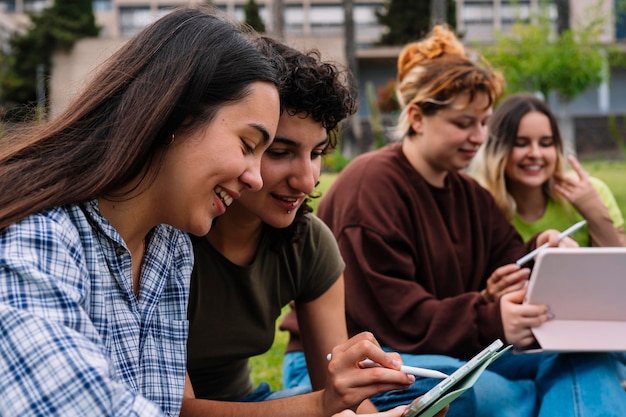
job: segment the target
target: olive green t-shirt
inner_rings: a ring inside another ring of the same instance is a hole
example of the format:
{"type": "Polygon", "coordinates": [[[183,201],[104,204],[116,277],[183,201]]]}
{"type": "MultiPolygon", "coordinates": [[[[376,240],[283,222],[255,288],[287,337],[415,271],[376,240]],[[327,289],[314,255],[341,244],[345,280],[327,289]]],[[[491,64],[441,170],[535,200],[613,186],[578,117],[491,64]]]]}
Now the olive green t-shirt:
{"type": "Polygon", "coordinates": [[[204,238],[192,237],[195,259],[191,282],[188,316],[190,323],[188,346],[188,369],[196,397],[220,400],[237,400],[251,393],[254,389],[249,373],[248,358],[264,353],[270,348],[274,340],[276,320],[280,316],[282,307],[291,301],[306,302],[316,299],[331,287],[343,272],[344,266],[334,236],[323,222],[313,215],[308,215],[306,233],[295,243],[286,242],[281,245],[271,244],[276,235],[265,229],[255,259],[249,266],[235,265],[223,256],[204,238]]]}
{"type": "MultiPolygon", "coordinates": [[[[512,223],[525,241],[536,234],[549,229],[556,229],[562,231],[579,221],[583,220],[583,216],[569,203],[564,205],[558,203],[552,199],[549,199],[544,215],[539,219],[531,223],[524,222],[517,214],[513,218],[512,223]]],[[[590,180],[595,189],[598,191],[603,202],[608,209],[611,218],[615,228],[623,226],[624,222],[622,214],[612,193],[607,185],[597,178],[591,177],[590,180]]],[[[587,225],[570,235],[582,247],[590,246],[590,237],[587,225]]]]}

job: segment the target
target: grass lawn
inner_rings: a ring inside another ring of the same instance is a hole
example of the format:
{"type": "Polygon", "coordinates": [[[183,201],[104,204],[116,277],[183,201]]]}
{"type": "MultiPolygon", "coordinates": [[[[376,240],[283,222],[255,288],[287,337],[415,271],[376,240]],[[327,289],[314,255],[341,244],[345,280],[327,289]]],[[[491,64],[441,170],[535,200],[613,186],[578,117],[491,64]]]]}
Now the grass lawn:
{"type": "MultiPolygon", "coordinates": [[[[288,336],[285,332],[277,331],[273,347],[265,354],[252,358],[250,362],[252,367],[252,377],[255,385],[262,381],[268,382],[273,389],[282,389],[282,360],[288,336]]],[[[612,191],[623,214],[626,215],[626,162],[616,161],[587,161],[582,164],[589,174],[603,180],[609,187],[612,191]]],[[[323,194],[332,183],[337,174],[333,173],[323,173],[320,179],[320,184],[317,189],[323,194]]],[[[316,208],[319,199],[315,199],[312,205],[316,208]]],[[[283,309],[283,314],[287,310],[283,309]]]]}
{"type": "Polygon", "coordinates": [[[608,185],[616,199],[617,203],[621,210],[622,215],[626,216],[626,162],[620,161],[590,161],[588,162],[583,162],[582,164],[589,174],[602,180],[608,185]]]}

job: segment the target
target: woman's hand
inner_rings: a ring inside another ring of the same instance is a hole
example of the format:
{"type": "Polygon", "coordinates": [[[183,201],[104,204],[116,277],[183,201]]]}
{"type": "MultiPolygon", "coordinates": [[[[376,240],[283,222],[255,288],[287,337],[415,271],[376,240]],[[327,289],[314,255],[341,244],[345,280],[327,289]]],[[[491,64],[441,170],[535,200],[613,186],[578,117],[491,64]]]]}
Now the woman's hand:
{"type": "Polygon", "coordinates": [[[549,229],[539,234],[536,239],[536,248],[546,243],[548,243],[550,247],[579,247],[578,243],[575,240],[568,236],[560,240],[559,239],[561,232],[557,230],[553,229],[549,229]]]}
{"type": "Polygon", "coordinates": [[[574,174],[565,174],[555,173],[555,191],[564,196],[586,219],[591,213],[585,213],[585,208],[595,207],[599,204],[603,204],[601,196],[591,182],[588,174],[582,167],[575,157],[571,156],[568,159],[574,170],[574,174]],[[593,201],[596,204],[589,204],[593,201]]]}
{"type": "Polygon", "coordinates": [[[501,315],[506,341],[511,344],[522,349],[530,346],[537,341],[532,333],[531,328],[540,326],[551,318],[549,310],[546,305],[522,304],[528,288],[524,288],[503,295],[500,300],[501,304],[501,315]]]}
{"type": "Polygon", "coordinates": [[[354,410],[364,400],[377,393],[406,388],[415,381],[415,377],[400,371],[401,362],[400,357],[397,353],[388,353],[383,351],[371,333],[365,331],[355,336],[332,350],[331,360],[328,364],[328,377],[323,396],[323,405],[328,415],[347,409],[354,410]],[[364,367],[359,363],[368,358],[382,366],[380,367],[364,367]]]}
{"type": "Polygon", "coordinates": [[[488,301],[492,302],[498,300],[502,295],[512,291],[519,290],[525,286],[530,274],[530,269],[526,268],[522,268],[516,264],[510,264],[497,268],[487,280],[486,288],[481,291],[481,295],[488,301]]]}

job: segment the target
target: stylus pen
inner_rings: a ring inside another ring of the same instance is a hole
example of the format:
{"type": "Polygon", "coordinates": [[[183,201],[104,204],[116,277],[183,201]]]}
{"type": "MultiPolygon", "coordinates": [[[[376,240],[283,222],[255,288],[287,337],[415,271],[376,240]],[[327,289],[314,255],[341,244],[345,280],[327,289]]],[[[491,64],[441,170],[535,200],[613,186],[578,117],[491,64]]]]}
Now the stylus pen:
{"type": "MultiPolygon", "coordinates": [[[[538,253],[549,247],[549,242],[542,245],[516,261],[517,265],[521,266],[532,260],[538,253]]],[[[558,237],[557,242],[559,242],[576,231],[578,230],[586,224],[586,219],[581,221],[571,226],[561,233],[558,237]]]]}
{"type": "MultiPolygon", "coordinates": [[[[428,378],[432,378],[443,379],[448,377],[449,375],[439,371],[423,368],[402,365],[399,371],[409,374],[422,377],[428,378]]],[[[365,367],[381,367],[383,366],[369,359],[366,359],[360,362],[365,367]]],[[[327,356],[327,359],[330,360],[331,358],[330,352],[327,356]]]]}

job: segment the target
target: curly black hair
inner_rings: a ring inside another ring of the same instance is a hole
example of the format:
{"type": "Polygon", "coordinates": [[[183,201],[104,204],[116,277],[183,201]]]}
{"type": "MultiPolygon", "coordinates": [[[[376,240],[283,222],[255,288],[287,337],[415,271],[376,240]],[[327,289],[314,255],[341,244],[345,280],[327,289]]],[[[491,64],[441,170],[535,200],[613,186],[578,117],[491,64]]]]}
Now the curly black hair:
{"type": "MultiPolygon", "coordinates": [[[[324,152],[334,149],[337,145],[341,122],[357,111],[357,93],[353,86],[352,77],[349,70],[329,61],[322,61],[320,51],[316,49],[311,49],[305,52],[300,51],[276,39],[266,36],[260,36],[258,40],[260,49],[272,57],[281,70],[280,91],[281,110],[291,115],[301,114],[311,117],[325,128],[328,135],[328,145],[324,152]]],[[[296,241],[301,237],[303,228],[306,223],[306,214],[313,211],[309,203],[311,198],[318,198],[318,193],[309,196],[298,210],[294,221],[289,227],[275,231],[283,237],[277,241],[296,241]]]]}

